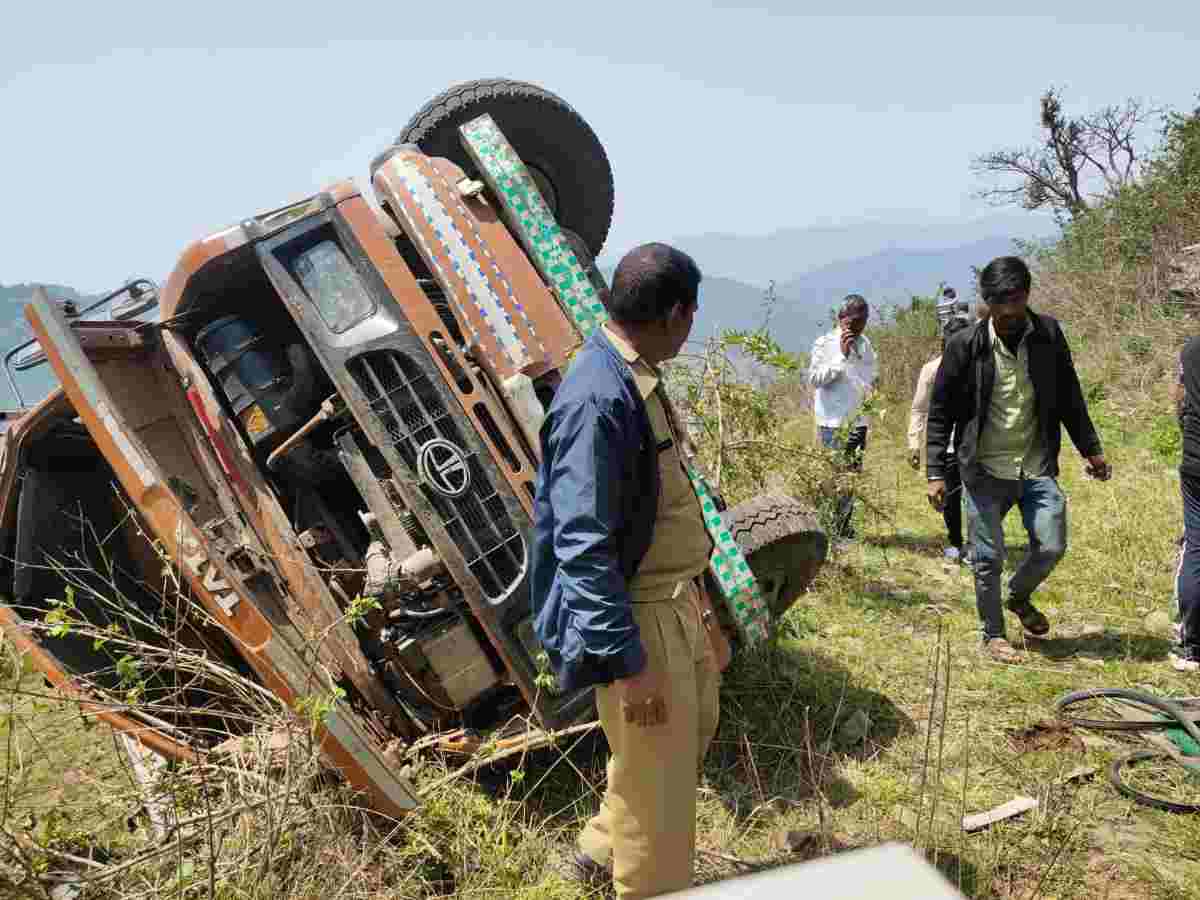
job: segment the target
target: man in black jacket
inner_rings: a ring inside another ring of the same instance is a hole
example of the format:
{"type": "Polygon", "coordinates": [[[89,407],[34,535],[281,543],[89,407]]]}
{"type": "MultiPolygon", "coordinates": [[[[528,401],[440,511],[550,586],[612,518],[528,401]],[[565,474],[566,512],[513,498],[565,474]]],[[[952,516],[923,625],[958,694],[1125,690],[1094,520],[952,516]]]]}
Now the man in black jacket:
{"type": "Polygon", "coordinates": [[[933,388],[927,426],[927,469],[929,501],[940,511],[946,502],[944,451],[953,432],[967,513],[975,522],[973,551],[976,598],[985,651],[996,660],[1013,663],[1021,658],[1006,639],[1000,581],[1006,554],[1002,521],[1014,505],[1019,506],[1030,544],[1029,553],[1010,579],[1008,606],[1028,632],[1038,637],[1049,632],[1049,623],[1029,598],[1065,554],[1067,538],[1066,502],[1057,482],[1062,426],[1086,460],[1088,475],[1105,480],[1112,474],[1089,415],[1065,336],[1055,319],[1028,309],[1031,273],[1020,257],[995,258],[980,274],[979,290],[989,315],[953,337],[947,345],[933,388]]]}
{"type": "Polygon", "coordinates": [[[1176,593],[1178,625],[1177,642],[1171,653],[1172,666],[1178,671],[1200,671],[1200,337],[1192,337],[1185,344],[1180,353],[1175,397],[1182,438],[1182,458],[1179,466],[1185,533],[1177,570],[1176,593]]]}

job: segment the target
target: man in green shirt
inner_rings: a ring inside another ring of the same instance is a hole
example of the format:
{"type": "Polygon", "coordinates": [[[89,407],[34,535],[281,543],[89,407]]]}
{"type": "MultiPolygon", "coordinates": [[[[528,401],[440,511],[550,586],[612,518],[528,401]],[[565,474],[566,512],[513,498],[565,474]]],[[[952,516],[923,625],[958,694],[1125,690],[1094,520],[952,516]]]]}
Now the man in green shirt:
{"type": "Polygon", "coordinates": [[[1001,578],[1006,555],[1002,522],[1014,505],[1019,507],[1031,550],[1010,579],[1008,606],[1029,633],[1039,637],[1049,632],[1049,622],[1029,599],[1065,554],[1067,542],[1066,502],[1057,482],[1062,427],[1066,428],[1092,477],[1107,479],[1112,473],[1089,415],[1065,336],[1054,317],[1034,313],[1028,306],[1032,277],[1021,258],[1009,256],[995,259],[980,274],[979,290],[988,314],[948,342],[934,384],[927,423],[926,453],[929,500],[939,511],[947,500],[943,454],[952,436],[959,464],[967,515],[974,520],[973,549],[976,598],[985,652],[998,661],[1013,662],[1021,658],[1005,638],[1001,578]]]}

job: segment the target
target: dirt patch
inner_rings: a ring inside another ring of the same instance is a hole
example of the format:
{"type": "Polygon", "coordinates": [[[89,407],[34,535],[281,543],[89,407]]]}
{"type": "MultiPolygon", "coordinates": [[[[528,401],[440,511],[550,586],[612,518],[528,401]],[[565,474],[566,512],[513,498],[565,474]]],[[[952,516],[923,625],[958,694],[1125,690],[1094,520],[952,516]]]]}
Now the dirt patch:
{"type": "Polygon", "coordinates": [[[1126,880],[1123,874],[1121,864],[1114,861],[1104,851],[1090,850],[1087,856],[1087,876],[1088,882],[1097,886],[1103,885],[1102,894],[1105,900],[1142,900],[1146,895],[1146,886],[1141,883],[1126,880]]]}
{"type": "Polygon", "coordinates": [[[1065,750],[1082,755],[1085,751],[1084,742],[1075,734],[1070,726],[1060,722],[1048,720],[1043,720],[1019,729],[1010,729],[1005,732],[1010,746],[1018,755],[1033,751],[1048,750],[1065,750]]]}

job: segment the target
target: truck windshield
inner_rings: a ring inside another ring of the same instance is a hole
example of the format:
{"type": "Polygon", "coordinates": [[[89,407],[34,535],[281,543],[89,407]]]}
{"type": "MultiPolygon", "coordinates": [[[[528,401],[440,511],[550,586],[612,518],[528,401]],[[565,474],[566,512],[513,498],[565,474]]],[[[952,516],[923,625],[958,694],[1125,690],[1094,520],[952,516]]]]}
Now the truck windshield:
{"type": "Polygon", "coordinates": [[[291,263],[290,269],[316,307],[327,327],[336,334],[341,334],[370,315],[374,308],[374,303],[350,261],[336,242],[326,239],[296,254],[291,263]]]}

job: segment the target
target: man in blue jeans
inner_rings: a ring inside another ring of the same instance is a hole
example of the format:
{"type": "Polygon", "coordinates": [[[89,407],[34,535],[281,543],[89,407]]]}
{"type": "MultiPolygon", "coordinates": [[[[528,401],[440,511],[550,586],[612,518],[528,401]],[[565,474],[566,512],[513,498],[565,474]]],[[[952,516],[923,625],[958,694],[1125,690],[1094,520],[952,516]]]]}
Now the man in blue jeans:
{"type": "Polygon", "coordinates": [[[926,454],[929,501],[940,511],[946,502],[945,450],[953,433],[967,513],[975,521],[973,550],[976,600],[985,652],[999,662],[1017,662],[1021,657],[1005,638],[1001,577],[1006,555],[1002,522],[1014,505],[1018,507],[1029,538],[1029,553],[1011,577],[1007,605],[1028,632],[1038,637],[1048,633],[1050,625],[1029,598],[1063,557],[1067,544],[1066,500],[1057,483],[1062,427],[1086,461],[1089,476],[1106,480],[1112,475],[1087,409],[1066,338],[1054,317],[1034,313],[1028,306],[1032,278],[1029,269],[1019,257],[1007,256],[992,260],[979,275],[979,291],[989,315],[948,341],[934,384],[927,424],[926,454]]]}
{"type": "MultiPolygon", "coordinates": [[[[814,410],[820,442],[825,448],[841,452],[840,467],[842,471],[860,471],[867,438],[867,418],[859,413],[866,398],[877,382],[879,374],[878,358],[868,337],[863,333],[869,317],[869,304],[860,294],[850,294],[845,298],[837,316],[838,327],[816,339],[811,355],[808,381],[814,389],[814,410]]],[[[837,498],[834,527],[835,537],[852,538],[853,493],[843,491],[837,498]]]]}
{"type": "Polygon", "coordinates": [[[1200,337],[1191,337],[1180,351],[1175,398],[1182,439],[1181,463],[1179,467],[1185,534],[1178,561],[1176,588],[1177,641],[1170,655],[1172,666],[1179,671],[1191,672],[1200,671],[1200,337]]]}

